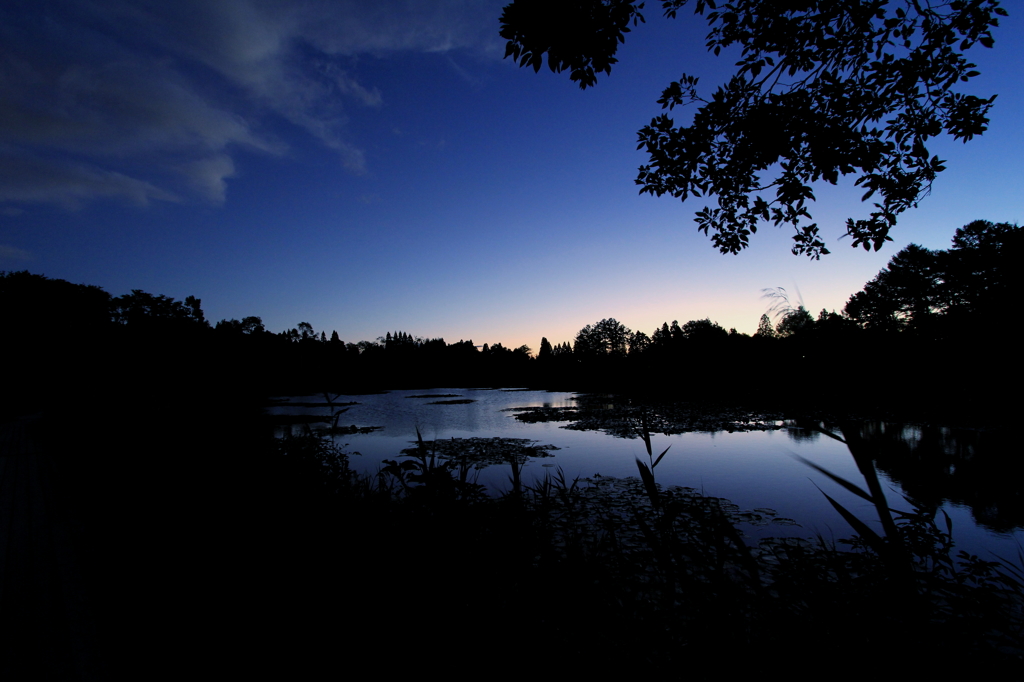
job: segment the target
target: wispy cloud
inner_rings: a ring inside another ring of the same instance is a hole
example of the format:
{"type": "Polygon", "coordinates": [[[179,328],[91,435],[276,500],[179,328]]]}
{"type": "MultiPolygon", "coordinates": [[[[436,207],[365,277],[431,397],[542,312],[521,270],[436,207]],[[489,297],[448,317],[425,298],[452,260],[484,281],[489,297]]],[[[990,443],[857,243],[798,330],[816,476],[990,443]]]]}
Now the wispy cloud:
{"type": "Polygon", "coordinates": [[[225,153],[191,162],[182,169],[183,174],[189,178],[194,189],[212,203],[217,204],[223,204],[226,198],[227,184],[225,180],[235,174],[235,168],[233,159],[225,153]]]}
{"type": "Polygon", "coordinates": [[[352,57],[364,54],[383,56],[396,51],[442,52],[462,48],[489,54],[496,46],[495,24],[502,2],[470,0],[387,0],[371,3],[353,0],[328,3],[310,0],[176,0],[56,0],[44,6],[25,0],[11,0],[0,7],[0,131],[0,202],[50,202],[76,206],[95,197],[120,197],[141,205],[153,200],[174,201],[195,197],[214,203],[223,203],[239,150],[281,155],[288,149],[283,135],[272,132],[285,120],[336,152],[342,164],[355,174],[366,171],[367,158],[348,122],[346,107],[384,107],[386,99],[377,86],[362,82],[352,69],[352,57]]]}
{"type": "Polygon", "coordinates": [[[0,244],[0,262],[9,261],[20,261],[22,262],[32,260],[32,255],[29,251],[8,245],[0,244]]]}
{"type": "Polygon", "coordinates": [[[120,198],[144,207],[152,200],[169,201],[180,201],[179,197],[173,193],[143,180],[120,173],[74,161],[28,156],[17,156],[4,155],[0,164],[0,202],[35,203],[56,203],[72,209],[80,207],[85,201],[101,197],[120,198]]]}

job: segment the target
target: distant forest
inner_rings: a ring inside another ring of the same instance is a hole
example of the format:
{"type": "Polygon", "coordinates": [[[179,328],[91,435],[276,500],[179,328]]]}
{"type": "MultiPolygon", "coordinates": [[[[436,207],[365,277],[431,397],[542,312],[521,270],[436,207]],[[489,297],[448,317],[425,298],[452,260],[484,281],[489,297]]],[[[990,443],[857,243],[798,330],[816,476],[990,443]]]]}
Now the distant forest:
{"type": "Polygon", "coordinates": [[[775,302],[752,336],[725,329],[710,319],[665,323],[648,335],[608,318],[582,328],[572,340],[553,345],[544,337],[536,349],[419,338],[404,331],[391,331],[373,341],[348,342],[303,322],[278,334],[267,330],[258,315],[209,323],[197,298],[190,296],[183,301],[138,290],[115,298],[97,286],[75,284],[23,271],[0,273],[0,297],[9,353],[22,379],[8,381],[3,406],[7,412],[40,397],[77,389],[87,396],[91,387],[114,380],[148,384],[165,382],[269,394],[372,391],[392,388],[522,386],[582,391],[636,391],[679,398],[736,401],[778,400],[810,406],[830,404],[840,408],[906,405],[908,397],[923,411],[995,408],[1002,389],[1020,379],[1019,344],[1008,319],[1021,289],[1022,231],[1017,225],[976,221],[957,230],[950,249],[933,251],[913,244],[900,251],[878,275],[850,298],[842,312],[822,310],[815,316],[777,290],[770,293],[775,302]]]}

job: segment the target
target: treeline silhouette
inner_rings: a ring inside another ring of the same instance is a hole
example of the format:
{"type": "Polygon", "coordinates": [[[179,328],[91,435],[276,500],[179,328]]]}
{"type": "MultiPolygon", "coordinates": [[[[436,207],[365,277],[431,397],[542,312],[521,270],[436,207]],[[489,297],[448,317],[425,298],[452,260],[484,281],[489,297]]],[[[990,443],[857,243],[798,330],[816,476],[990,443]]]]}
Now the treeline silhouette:
{"type": "Polygon", "coordinates": [[[935,252],[913,244],[900,251],[880,273],[850,298],[842,313],[823,310],[815,317],[780,289],[768,292],[774,304],[751,336],[706,319],[667,323],[646,335],[610,318],[583,327],[572,340],[553,344],[542,337],[536,354],[526,345],[517,348],[414,336],[398,330],[372,341],[348,342],[303,322],[278,334],[267,330],[259,316],[208,323],[198,299],[190,295],[183,301],[138,290],[115,298],[96,286],[79,285],[22,271],[0,274],[0,292],[14,358],[31,369],[6,392],[9,408],[40,392],[101,383],[114,377],[141,384],[192,376],[196,383],[273,393],[352,392],[437,386],[525,386],[579,390],[635,391],[687,399],[775,401],[842,408],[911,407],[925,412],[967,406],[989,410],[1001,404],[1001,388],[1021,373],[1013,333],[1004,320],[1021,285],[1022,232],[1017,225],[976,221],[956,231],[951,249],[935,252]]]}

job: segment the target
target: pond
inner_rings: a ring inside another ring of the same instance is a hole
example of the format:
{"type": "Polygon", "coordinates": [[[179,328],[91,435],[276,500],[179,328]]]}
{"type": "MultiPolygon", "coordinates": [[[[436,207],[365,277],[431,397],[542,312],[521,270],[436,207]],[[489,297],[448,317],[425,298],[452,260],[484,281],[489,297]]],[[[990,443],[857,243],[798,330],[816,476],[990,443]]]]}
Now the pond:
{"type": "MultiPolygon", "coordinates": [[[[383,459],[393,459],[416,442],[417,430],[425,440],[480,438],[519,438],[550,446],[547,457],[530,458],[522,472],[525,484],[559,470],[568,478],[637,476],[636,459],[648,460],[645,446],[637,430],[639,410],[608,396],[515,389],[396,390],[379,394],[330,396],[333,409],[322,395],[281,397],[267,410],[278,424],[278,434],[325,426],[332,409],[339,414],[336,442],[352,454],[352,466],[363,473],[376,474],[383,459]]],[[[881,527],[874,508],[801,459],[865,488],[864,480],[846,444],[782,418],[782,414],[709,413],[690,406],[645,410],[655,456],[669,449],[654,471],[659,484],[691,487],[711,496],[729,499],[743,509],[769,508],[799,525],[773,524],[746,530],[753,541],[763,536],[801,536],[840,540],[854,533],[823,495],[824,491],[876,530],[881,527]]],[[[890,507],[909,510],[904,494],[944,510],[951,518],[956,547],[985,559],[1017,557],[1024,540],[1024,519],[1018,474],[1008,466],[1020,467],[1009,451],[981,432],[868,422],[858,424],[860,440],[870,447],[890,507]]],[[[509,465],[491,465],[475,471],[479,482],[497,491],[511,488],[509,465]]],[[[822,424],[837,434],[839,428],[822,424]]]]}

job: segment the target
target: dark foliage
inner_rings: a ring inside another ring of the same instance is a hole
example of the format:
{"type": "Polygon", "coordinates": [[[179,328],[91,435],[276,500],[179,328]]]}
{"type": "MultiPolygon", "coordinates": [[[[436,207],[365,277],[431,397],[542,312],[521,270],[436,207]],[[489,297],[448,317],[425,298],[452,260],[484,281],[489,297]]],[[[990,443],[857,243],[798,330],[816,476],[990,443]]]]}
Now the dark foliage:
{"type": "Polygon", "coordinates": [[[138,381],[155,380],[177,373],[195,377],[209,375],[248,390],[292,395],[441,386],[526,386],[580,390],[625,391],[676,398],[725,400],[766,406],[827,404],[869,415],[932,420],[940,414],[996,422],[1012,413],[1000,387],[1022,375],[1010,327],[995,323],[1013,304],[1022,284],[1018,263],[1024,253],[1020,227],[977,221],[957,230],[951,249],[935,252],[913,245],[899,252],[884,270],[849,301],[843,314],[822,310],[815,319],[802,305],[792,305],[782,289],[769,293],[775,302],[753,337],[726,330],[709,318],[664,324],[647,334],[609,318],[583,327],[572,340],[554,344],[542,337],[536,359],[526,345],[511,350],[500,343],[476,345],[470,340],[424,339],[403,331],[389,332],[375,341],[348,343],[305,322],[280,333],[268,332],[259,317],[221,321],[211,328],[195,296],[181,301],[140,291],[112,299],[100,289],[24,273],[5,273],[0,280],[0,302],[12,330],[15,354],[38,372],[6,386],[5,409],[23,412],[55,387],[85,386],[137,367],[138,381]],[[859,370],[825,381],[823,370],[839,362],[853,363],[859,370]]]}
{"type": "MultiPolygon", "coordinates": [[[[979,74],[963,54],[976,44],[993,46],[992,29],[1007,12],[994,0],[934,2],[868,0],[785,3],[774,0],[694,1],[691,6],[708,23],[707,48],[716,54],[734,47],[742,49],[735,76],[707,98],[698,91],[698,78],[685,74],[666,88],[658,102],[667,110],[690,104],[698,105],[690,125],[681,125],[664,113],[639,131],[639,147],[650,155],[650,163],[640,167],[636,182],[644,193],[680,198],[713,196],[718,202],[695,213],[698,226],[722,253],[739,253],[762,222],[794,227],[793,253],[818,258],[828,251],[808,210],[815,182],[837,183],[842,176],[857,175],[855,184],[865,190],[864,200],[878,196],[869,218],[846,221],[853,246],[880,249],[899,215],[925,196],[945,163],[927,150],[928,141],[944,133],[965,141],[985,132],[993,99],[964,94],[956,88],[979,74]]],[[[567,70],[581,88],[595,85],[597,73],[610,73],[619,43],[642,20],[643,3],[627,0],[517,0],[503,9],[500,35],[507,40],[506,56],[538,71],[546,54],[552,72],[567,70]]],[[[688,0],[663,0],[664,16],[674,18],[688,0]]]]}
{"type": "Polygon", "coordinates": [[[1022,285],[1019,263],[1024,254],[1024,231],[1019,226],[1006,223],[995,224],[988,221],[975,221],[957,230],[950,250],[934,251],[912,244],[895,255],[884,269],[847,303],[845,313],[865,329],[884,331],[905,330],[933,336],[954,333],[965,326],[975,326],[998,318],[1004,311],[1012,308],[1022,285]]]}
{"type": "MultiPolygon", "coordinates": [[[[742,651],[751,673],[763,664],[759,657],[799,640],[807,659],[826,664],[842,651],[855,650],[860,661],[882,663],[901,651],[913,650],[924,668],[980,657],[1007,662],[1019,661],[1021,587],[1010,566],[954,555],[949,534],[926,510],[897,513],[883,539],[853,537],[845,550],[820,540],[772,539],[750,546],[742,528],[784,522],[768,509],[744,511],[726,501],[683,488],[662,488],[654,474],[666,451],[656,455],[642,413],[631,424],[641,430],[649,456],[638,463],[639,479],[566,479],[561,472],[529,486],[516,483],[506,495],[492,499],[466,479],[465,465],[483,458],[510,466],[515,483],[519,449],[543,449],[514,439],[475,439],[425,443],[405,451],[405,461],[389,461],[375,484],[370,481],[334,498],[348,514],[365,504],[372,512],[374,528],[391,527],[389,538],[410,543],[391,548],[388,556],[416,556],[448,577],[434,584],[412,579],[409,584],[447,600],[445,608],[461,616],[467,607],[473,615],[464,621],[450,619],[441,633],[418,629],[406,645],[425,654],[448,639],[461,642],[467,663],[495,655],[484,641],[503,641],[517,631],[543,630],[547,648],[574,652],[574,657],[549,659],[554,669],[668,672],[682,665],[701,674],[718,670],[723,657],[742,651]]],[[[371,596],[377,609],[411,597],[384,589],[371,596]]],[[[525,671],[532,663],[510,659],[505,664],[525,671]]],[[[350,472],[338,471],[339,481],[353,481],[350,472]]]]}

